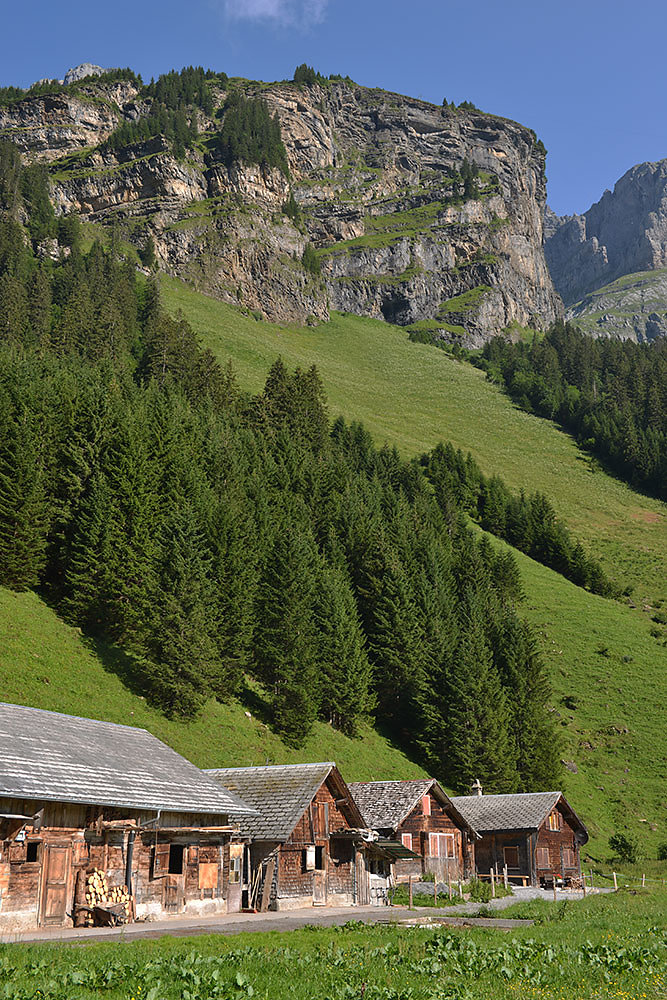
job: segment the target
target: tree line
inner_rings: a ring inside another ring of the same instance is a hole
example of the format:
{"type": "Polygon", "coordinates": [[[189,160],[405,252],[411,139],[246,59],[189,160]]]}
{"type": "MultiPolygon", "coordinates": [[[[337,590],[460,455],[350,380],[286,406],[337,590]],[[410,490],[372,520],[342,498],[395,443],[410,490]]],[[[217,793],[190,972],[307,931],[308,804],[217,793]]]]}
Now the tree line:
{"type": "Polygon", "coordinates": [[[447,782],[463,790],[477,774],[494,791],[543,788],[557,781],[558,756],[546,674],[531,629],[520,616],[521,588],[514,557],[473,534],[455,490],[444,503],[445,483],[436,491],[419,461],[404,462],[392,448],[377,448],[363,426],[330,419],[317,370],[290,371],[277,359],[260,394],[241,393],[233,373],[202,348],[184,318],[164,314],[155,282],[145,282],[113,251],[97,244],[85,255],[75,243],[60,262],[38,260],[20,222],[27,210],[23,201],[16,213],[5,211],[0,219],[10,251],[0,258],[1,279],[10,276],[25,308],[2,327],[0,349],[0,583],[18,589],[36,587],[53,606],[93,637],[117,645],[123,677],[169,714],[192,715],[208,697],[231,698],[251,680],[265,690],[274,727],[297,746],[319,717],[353,735],[369,715],[447,782]]]}
{"type": "Polygon", "coordinates": [[[542,339],[535,337],[531,343],[512,343],[503,338],[495,338],[484,346],[479,363],[491,378],[501,383],[516,402],[527,410],[556,421],[576,436],[579,444],[600,458],[609,469],[630,483],[667,500],[667,338],[659,338],[647,344],[613,338],[595,338],[585,335],[574,324],[557,321],[542,339]]]}

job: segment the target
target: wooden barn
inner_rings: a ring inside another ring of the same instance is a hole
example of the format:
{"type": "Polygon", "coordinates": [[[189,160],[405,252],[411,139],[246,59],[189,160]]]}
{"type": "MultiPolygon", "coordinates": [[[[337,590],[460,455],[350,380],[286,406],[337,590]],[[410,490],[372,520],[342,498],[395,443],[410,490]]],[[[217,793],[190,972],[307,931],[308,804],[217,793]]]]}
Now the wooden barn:
{"type": "Polygon", "coordinates": [[[565,883],[578,883],[581,875],[580,860],[580,847],[589,840],[586,828],[560,791],[514,794],[483,795],[480,783],[475,783],[476,795],[454,797],[452,801],[460,812],[479,832],[482,838],[476,846],[476,859],[478,874],[486,876],[492,870],[501,877],[505,866],[510,880],[533,885],[552,885],[555,878],[565,883]]]}
{"type": "Polygon", "coordinates": [[[371,902],[368,857],[387,857],[372,842],[378,838],[368,829],[346,784],[333,762],[281,765],[217,769],[205,772],[228,790],[256,809],[259,816],[237,816],[241,831],[251,839],[246,869],[249,875],[245,889],[248,906],[261,910],[272,909],[280,910],[308,906],[336,906],[362,904],[371,902]]]}
{"type": "Polygon", "coordinates": [[[474,827],[459,811],[435,779],[416,780],[351,783],[349,787],[367,825],[378,831],[381,836],[400,844],[413,855],[393,860],[393,874],[396,881],[405,881],[410,877],[430,873],[441,881],[463,879],[473,871],[475,844],[478,836],[474,827]]]}
{"type": "Polygon", "coordinates": [[[188,912],[212,912],[240,909],[243,842],[228,816],[252,816],[253,810],[145,730],[8,704],[0,704],[0,929],[14,931],[37,926],[85,924],[188,912]]]}

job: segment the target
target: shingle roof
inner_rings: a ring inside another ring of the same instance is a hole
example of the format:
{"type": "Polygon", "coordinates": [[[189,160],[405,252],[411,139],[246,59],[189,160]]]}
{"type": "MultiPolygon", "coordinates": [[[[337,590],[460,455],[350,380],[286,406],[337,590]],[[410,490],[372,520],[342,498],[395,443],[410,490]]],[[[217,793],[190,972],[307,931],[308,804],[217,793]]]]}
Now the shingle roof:
{"type": "Polygon", "coordinates": [[[537,829],[563,795],[558,790],[548,792],[510,794],[459,796],[451,798],[454,805],[469,822],[480,832],[496,830],[537,829]]]}
{"type": "Polygon", "coordinates": [[[22,706],[0,703],[0,797],[101,805],[140,810],[198,813],[213,815],[242,815],[253,812],[239,798],[224,790],[198,768],[143,729],[71,716],[22,706]]]}
{"type": "Polygon", "coordinates": [[[426,795],[435,783],[433,779],[416,779],[418,780],[362,782],[349,783],[349,788],[367,824],[374,829],[396,829],[409,814],[424,795],[426,795]]]}
{"type": "MultiPolygon", "coordinates": [[[[242,831],[259,839],[283,841],[288,838],[323,782],[334,772],[342,788],[346,788],[332,761],[309,764],[276,765],[236,768],[210,769],[206,773],[232,792],[237,794],[248,804],[254,807],[261,815],[252,817],[237,817],[242,831]]],[[[358,810],[352,801],[349,808],[356,814],[358,810]]]]}

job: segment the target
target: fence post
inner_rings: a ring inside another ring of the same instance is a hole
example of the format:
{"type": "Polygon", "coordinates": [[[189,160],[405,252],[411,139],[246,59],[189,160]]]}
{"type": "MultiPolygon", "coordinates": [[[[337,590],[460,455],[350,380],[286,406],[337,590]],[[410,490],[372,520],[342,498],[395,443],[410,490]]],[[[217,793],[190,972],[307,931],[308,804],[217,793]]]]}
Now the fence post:
{"type": "Polygon", "coordinates": [[[408,881],[409,895],[409,908],[412,909],[413,907],[413,894],[412,875],[409,875],[408,881]]]}
{"type": "Polygon", "coordinates": [[[508,869],[506,864],[503,869],[503,873],[504,887],[506,890],[508,887],[508,869]]]}
{"type": "Polygon", "coordinates": [[[583,897],[585,898],[586,896],[586,876],[584,872],[582,878],[583,897]]]}
{"type": "Polygon", "coordinates": [[[493,866],[490,870],[491,890],[491,894],[492,898],[495,898],[495,890],[494,871],[493,866]]]}
{"type": "Polygon", "coordinates": [[[646,876],[644,873],[642,876],[642,887],[645,887],[646,881],[646,876]]]}
{"type": "Polygon", "coordinates": [[[434,907],[437,907],[437,876],[434,876],[434,907]]]}
{"type": "Polygon", "coordinates": [[[462,881],[459,877],[458,883],[459,891],[459,895],[462,900],[463,898],[463,886],[462,881]]]}
{"type": "Polygon", "coordinates": [[[617,878],[617,874],[614,870],[613,874],[614,888],[616,891],[618,888],[617,878]]]}
{"type": "Polygon", "coordinates": [[[557,900],[557,897],[556,876],[554,874],[553,881],[553,898],[555,902],[557,900]]]}
{"type": "Polygon", "coordinates": [[[447,872],[448,892],[449,900],[451,901],[452,894],[451,885],[451,873],[449,863],[447,863],[447,872]]]}

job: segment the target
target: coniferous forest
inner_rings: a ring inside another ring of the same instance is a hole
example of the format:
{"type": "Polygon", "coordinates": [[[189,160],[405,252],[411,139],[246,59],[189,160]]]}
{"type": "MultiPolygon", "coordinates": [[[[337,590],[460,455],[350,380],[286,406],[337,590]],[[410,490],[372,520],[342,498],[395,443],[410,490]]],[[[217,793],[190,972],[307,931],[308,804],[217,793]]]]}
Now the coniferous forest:
{"type": "Polygon", "coordinates": [[[585,336],[575,325],[558,321],[548,332],[543,340],[536,339],[530,344],[496,338],[484,345],[481,363],[491,377],[500,381],[519,404],[530,411],[557,421],[574,434],[581,445],[601,459],[613,472],[634,485],[667,500],[667,398],[664,387],[667,383],[667,343],[663,337],[648,343],[585,336]]]}
{"type": "Polygon", "coordinates": [[[351,734],[368,715],[449,783],[463,790],[478,775],[491,791],[545,788],[558,780],[558,746],[547,704],[549,685],[530,629],[521,616],[521,586],[514,558],[472,530],[455,484],[429,478],[428,461],[405,462],[394,449],[376,447],[363,426],[330,419],[317,370],[290,372],[278,358],[256,397],[241,392],[233,373],[200,347],[185,319],[164,314],[156,283],[142,280],[112,245],[82,252],[76,227],[64,227],[67,243],[56,261],[36,255],[37,237],[55,226],[41,195],[40,180],[5,145],[1,152],[0,279],[5,310],[0,343],[0,584],[17,589],[35,588],[68,620],[123,651],[125,678],[170,715],[192,716],[208,697],[231,698],[249,684],[260,683],[270,701],[274,727],[296,746],[318,717],[351,734]]]}

